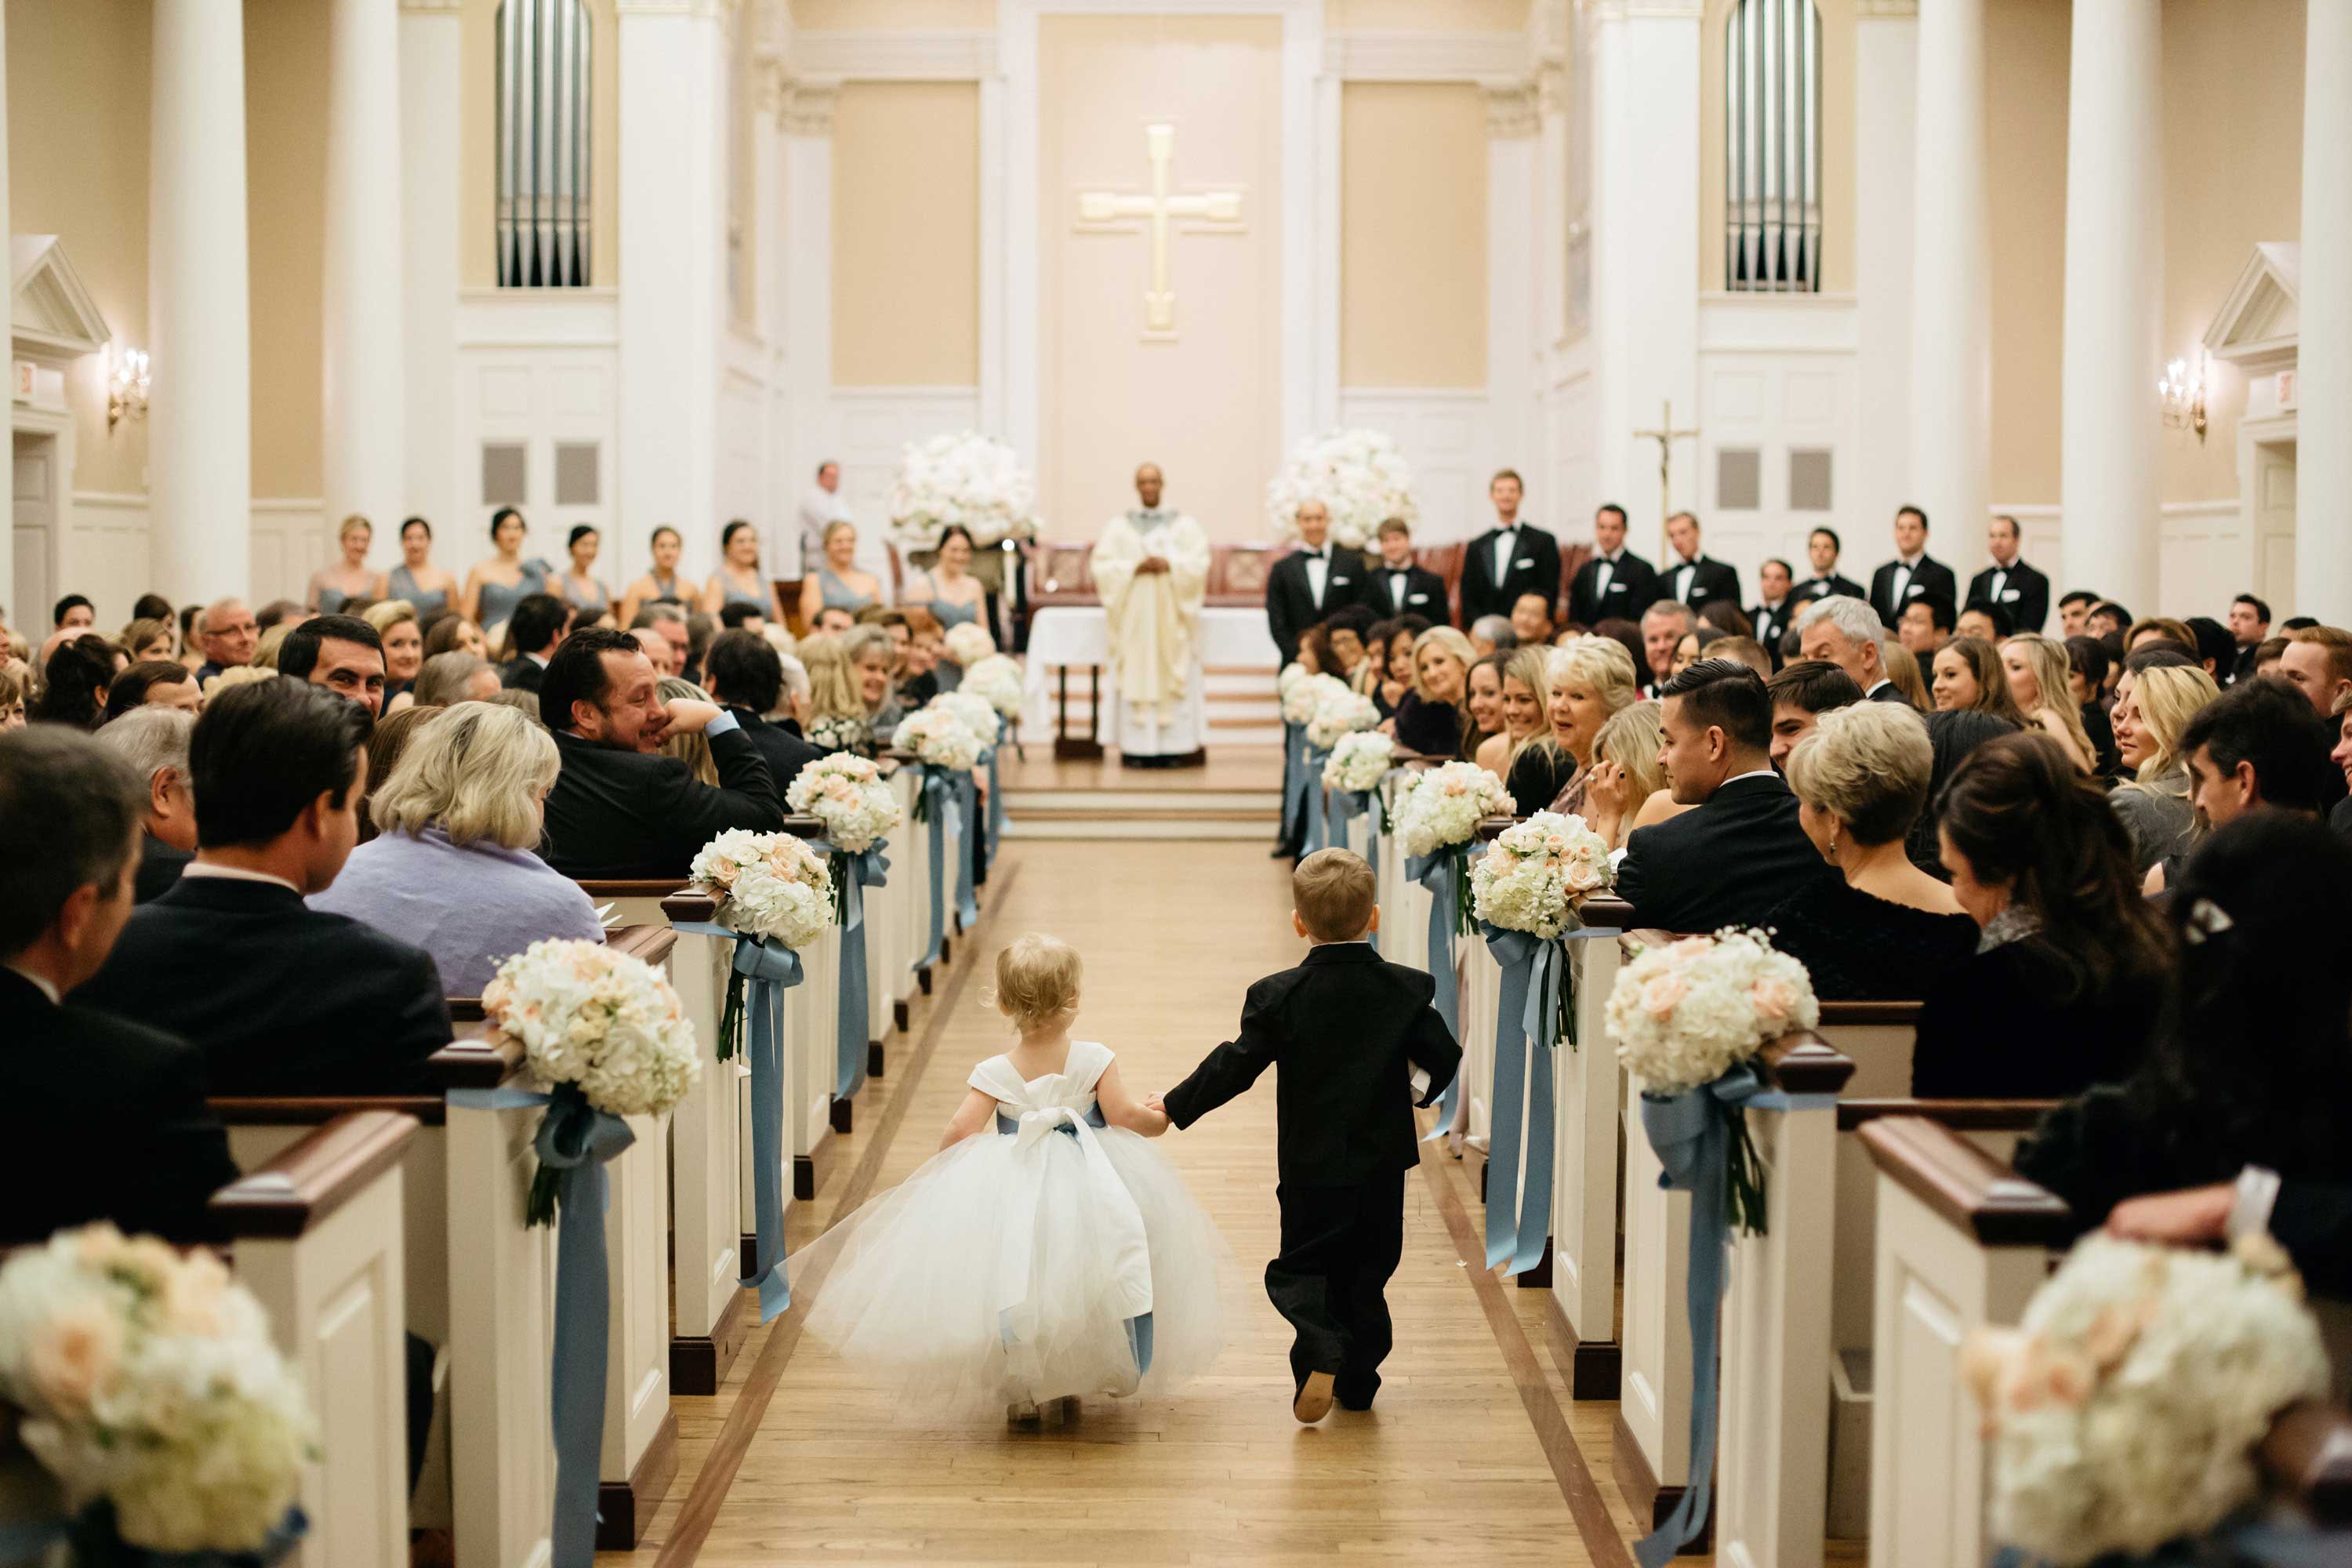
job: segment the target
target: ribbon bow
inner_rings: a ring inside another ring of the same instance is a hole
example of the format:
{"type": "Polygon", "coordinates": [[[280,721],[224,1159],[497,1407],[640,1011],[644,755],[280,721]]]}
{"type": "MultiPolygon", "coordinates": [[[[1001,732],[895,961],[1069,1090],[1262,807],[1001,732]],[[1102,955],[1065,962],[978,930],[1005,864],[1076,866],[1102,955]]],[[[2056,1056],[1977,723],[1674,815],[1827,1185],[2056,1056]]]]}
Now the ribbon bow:
{"type": "MultiPolygon", "coordinates": [[[[1435,984],[1433,1002],[1451,1037],[1459,1040],[1459,979],[1454,949],[1455,910],[1463,855],[1458,847],[1445,846],[1425,857],[1407,858],[1404,875],[1430,889],[1431,900],[1427,938],[1430,973],[1435,984]]],[[[1422,1142],[1434,1142],[1453,1131],[1464,1110],[1460,1072],[1456,1073],[1441,1096],[1435,1127],[1422,1142]]]]}
{"type": "Polygon", "coordinates": [[[836,887],[840,893],[840,921],[843,934],[836,1027],[836,1099],[846,1100],[854,1096],[866,1081],[869,1040],[868,973],[864,928],[863,890],[866,886],[885,886],[888,862],[883,852],[887,842],[877,840],[866,850],[852,853],[821,840],[811,843],[814,850],[832,856],[836,887]]]}
{"type": "MultiPolygon", "coordinates": [[[[956,904],[959,921],[967,931],[978,923],[979,914],[974,885],[975,851],[985,832],[979,814],[977,783],[971,772],[963,770],[954,777],[954,790],[958,812],[959,833],[956,904]]],[[[992,763],[992,750],[985,755],[992,763]]]]}
{"type": "Polygon", "coordinates": [[[1305,824],[1302,839],[1307,853],[1311,853],[1331,847],[1327,814],[1326,791],[1322,776],[1330,753],[1329,750],[1313,746],[1310,741],[1306,745],[1303,777],[1305,784],[1305,824]]]}
{"type": "Polygon", "coordinates": [[[938,961],[945,943],[945,814],[956,801],[954,787],[945,770],[919,763],[922,777],[916,802],[918,819],[927,822],[929,829],[929,895],[930,921],[928,948],[917,967],[926,967],[938,961]]]}

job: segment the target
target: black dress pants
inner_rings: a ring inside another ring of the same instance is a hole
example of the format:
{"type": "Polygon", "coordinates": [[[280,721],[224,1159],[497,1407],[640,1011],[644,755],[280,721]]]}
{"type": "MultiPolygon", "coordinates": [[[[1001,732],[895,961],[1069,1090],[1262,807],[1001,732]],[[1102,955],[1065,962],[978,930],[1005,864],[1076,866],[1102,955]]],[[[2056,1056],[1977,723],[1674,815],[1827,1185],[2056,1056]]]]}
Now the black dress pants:
{"type": "Polygon", "coordinates": [[[1383,1289],[1402,1258],[1403,1189],[1407,1173],[1399,1171],[1360,1184],[1339,1185],[1285,1184],[1276,1190],[1281,1215],[1281,1251],[1265,1271],[1268,1297],[1296,1331],[1290,1360],[1296,1386],[1318,1371],[1335,1373],[1335,1394],[1346,1405],[1368,1405],[1380,1385],[1378,1367],[1392,1348],[1393,1333],[1383,1289]]]}

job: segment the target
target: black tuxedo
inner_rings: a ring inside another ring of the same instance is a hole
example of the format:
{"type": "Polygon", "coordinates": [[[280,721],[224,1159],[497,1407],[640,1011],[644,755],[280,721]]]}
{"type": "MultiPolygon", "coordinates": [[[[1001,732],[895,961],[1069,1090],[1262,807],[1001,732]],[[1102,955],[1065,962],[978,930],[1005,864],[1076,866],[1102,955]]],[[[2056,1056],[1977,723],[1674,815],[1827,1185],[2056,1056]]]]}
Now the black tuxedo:
{"type": "Polygon", "coordinates": [[[2340,1301],[2352,1297],[2352,1186],[2338,1182],[2284,1180],[2274,1200],[2268,1228],[2290,1255],[2313,1291],[2340,1301]]]}
{"type": "Polygon", "coordinates": [[[1780,668],[1784,661],[1780,650],[1780,639],[1794,622],[1790,609],[1793,599],[1785,598],[1778,608],[1769,607],[1760,604],[1747,610],[1748,616],[1754,627],[1754,637],[1765,649],[1775,669],[1780,668]]]}
{"type": "Polygon", "coordinates": [[[535,694],[541,691],[546,668],[527,655],[519,657],[499,668],[499,672],[502,687],[507,689],[528,691],[535,694]]]}
{"type": "Polygon", "coordinates": [[[1558,602],[1560,579],[1560,562],[1558,542],[1549,531],[1523,521],[1517,526],[1506,575],[1498,584],[1494,573],[1496,547],[1503,531],[1492,528],[1473,542],[1466,552],[1460,581],[1460,624],[1466,628],[1486,615],[1509,616],[1518,597],[1530,593],[1540,595],[1549,606],[1558,602]]]}
{"type": "Polygon", "coordinates": [[[1316,552],[1305,546],[1277,560],[1269,572],[1265,592],[1269,627],[1283,664],[1294,658],[1300,632],[1325,620],[1334,611],[1356,604],[1364,585],[1365,571],[1361,555],[1328,540],[1323,552],[1328,558],[1323,600],[1318,605],[1312,594],[1307,564],[1316,552]]]}
{"type": "Polygon", "coordinates": [[[151,834],[142,834],[140,864],[134,875],[134,902],[141,905],[151,902],[177,883],[184,869],[194,858],[193,853],[176,848],[151,834]]]}
{"type": "Polygon", "coordinates": [[[348,917],[312,910],[289,888],[238,879],[185,876],[160,900],[133,910],[106,965],[73,994],[75,1002],[180,1036],[204,1053],[210,1093],[231,1096],[334,1096],[438,1093],[424,1062],[452,1038],[436,965],[426,952],[348,917]]]}
{"type": "Polygon", "coordinates": [[[1450,625],[1451,614],[1446,587],[1441,576],[1414,563],[1398,572],[1377,561],[1372,563],[1362,577],[1358,603],[1371,610],[1377,618],[1384,620],[1406,615],[1419,615],[1433,625],[1450,625]],[[1404,584],[1401,600],[1392,584],[1400,579],[1404,584]]]}
{"type": "Polygon", "coordinates": [[[1907,584],[1901,605],[1895,602],[1895,583],[1900,562],[1890,562],[1876,569],[1867,599],[1889,631],[1896,628],[1903,606],[1915,599],[1941,603],[1950,616],[1958,614],[1957,578],[1948,567],[1923,553],[1907,584]]]}
{"type": "Polygon", "coordinates": [[[1837,875],[1799,826],[1797,799],[1780,777],[1759,775],[1727,782],[1700,806],[1632,833],[1615,882],[1616,893],[1634,907],[1633,925],[1684,932],[1709,932],[1722,926],[1759,924],[1809,879],[1837,875]]]}
{"type": "Polygon", "coordinates": [[[1688,587],[1678,594],[1677,585],[1686,563],[1670,559],[1658,573],[1659,595],[1663,598],[1675,598],[1696,611],[1714,602],[1727,602],[1737,607],[1740,605],[1740,588],[1736,570],[1727,563],[1703,554],[1696,563],[1689,563],[1688,587]]]}
{"type": "Polygon", "coordinates": [[[757,744],[740,728],[709,738],[711,752],[721,781],[715,788],[696,782],[684,761],[666,755],[609,749],[562,730],[554,732],[562,769],[546,802],[543,859],[563,874],[581,879],[685,878],[695,856],[717,833],[731,828],[774,830],[784,815],[782,796],[757,744]]]}
{"type": "MultiPolygon", "coordinates": [[[[1866,700],[1877,702],[1891,702],[1909,705],[1910,700],[1890,678],[1882,678],[1881,682],[1865,694],[1866,700]]],[[[1902,650],[1898,651],[1904,657],[1914,657],[1902,650]]]]}
{"type": "Polygon", "coordinates": [[[1964,605],[1998,605],[2011,614],[2017,632],[2041,632],[2047,619],[2050,590],[2047,577],[2020,559],[2011,568],[1990,567],[1971,578],[1964,605]],[[1995,577],[2002,579],[1996,588],[1995,577]]]}
{"type": "Polygon", "coordinates": [[[1569,618],[1590,628],[1603,619],[1617,618],[1638,622],[1644,610],[1660,596],[1656,573],[1648,562],[1629,550],[1621,550],[1617,562],[1608,564],[1598,553],[1578,567],[1569,591],[1569,618]],[[1599,576],[1602,565],[1610,564],[1610,581],[1603,589],[1599,576]]]}
{"type": "Polygon", "coordinates": [[[1795,584],[1790,595],[1790,602],[1801,599],[1820,600],[1830,596],[1847,596],[1862,599],[1869,597],[1862,584],[1832,571],[1828,575],[1818,575],[1795,584]]]}
{"type": "Polygon", "coordinates": [[[1387,963],[1366,942],[1315,945],[1297,968],[1261,979],[1246,994],[1238,1038],[1217,1047],[1162,1101],[1173,1123],[1182,1129],[1249,1088],[1268,1066],[1281,1061],[1276,1110],[1282,1251],[1265,1269],[1268,1296],[1296,1331],[1290,1359],[1296,1384],[1316,1372],[1334,1373],[1337,1397],[1352,1407],[1368,1406],[1380,1384],[1377,1368],[1393,1343],[1383,1289],[1402,1254],[1403,1182],[1419,1157],[1411,1072],[1416,1065],[1429,1074],[1425,1105],[1456,1075],[1462,1053],[1431,1004],[1435,982],[1424,972],[1387,963]]]}
{"type": "Polygon", "coordinates": [[[34,984],[11,971],[0,973],[0,1181],[9,1201],[0,1207],[0,1245],[44,1241],[55,1230],[103,1219],[129,1233],[150,1232],[184,1244],[213,1238],[205,1206],[214,1191],[237,1178],[224,1129],[205,1104],[205,1059],[185,1041],[85,1005],[54,1005],[34,984]]]}
{"type": "Polygon", "coordinates": [[[803,767],[826,754],[799,735],[770,722],[748,709],[728,704],[726,710],[735,715],[743,731],[756,748],[768,767],[777,796],[781,799],[803,767]]]}

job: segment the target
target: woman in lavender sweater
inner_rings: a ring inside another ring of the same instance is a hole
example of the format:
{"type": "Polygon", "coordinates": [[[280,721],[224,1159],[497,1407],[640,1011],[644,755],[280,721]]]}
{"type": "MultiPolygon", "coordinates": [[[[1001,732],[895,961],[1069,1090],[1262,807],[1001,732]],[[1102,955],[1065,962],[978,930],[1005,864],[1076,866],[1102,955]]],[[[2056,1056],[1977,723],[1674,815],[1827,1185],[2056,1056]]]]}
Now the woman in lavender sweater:
{"type": "Polygon", "coordinates": [[[425,950],[438,966],[445,996],[478,996],[504,960],[542,938],[604,940],[593,903],[576,883],[551,868],[532,852],[543,834],[543,803],[560,771],[559,752],[546,731],[513,707],[470,701],[458,704],[419,726],[399,762],[369,803],[380,836],[354,850],[331,887],[310,899],[310,907],[351,916],[425,950]]]}

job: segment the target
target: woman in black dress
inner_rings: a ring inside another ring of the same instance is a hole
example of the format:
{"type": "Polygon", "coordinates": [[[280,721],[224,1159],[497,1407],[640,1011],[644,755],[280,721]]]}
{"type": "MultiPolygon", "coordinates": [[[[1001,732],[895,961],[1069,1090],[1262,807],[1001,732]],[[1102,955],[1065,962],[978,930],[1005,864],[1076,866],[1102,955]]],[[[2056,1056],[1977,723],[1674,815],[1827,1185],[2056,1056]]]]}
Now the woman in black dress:
{"type": "Polygon", "coordinates": [[[1557,651],[1539,645],[1521,647],[1507,656],[1502,673],[1505,729],[1508,748],[1497,771],[1505,779],[1517,816],[1524,817],[1546,809],[1572,777],[1578,763],[1553,734],[1549,715],[1551,696],[1550,671],[1557,651]]]}
{"type": "Polygon", "coordinates": [[[1412,688],[1402,696],[1393,720],[1393,733],[1401,749],[1446,760],[1469,760],[1471,728],[1465,706],[1469,669],[1478,657],[1465,636],[1452,626],[1436,626],[1423,632],[1412,644],[1412,688]]]}

